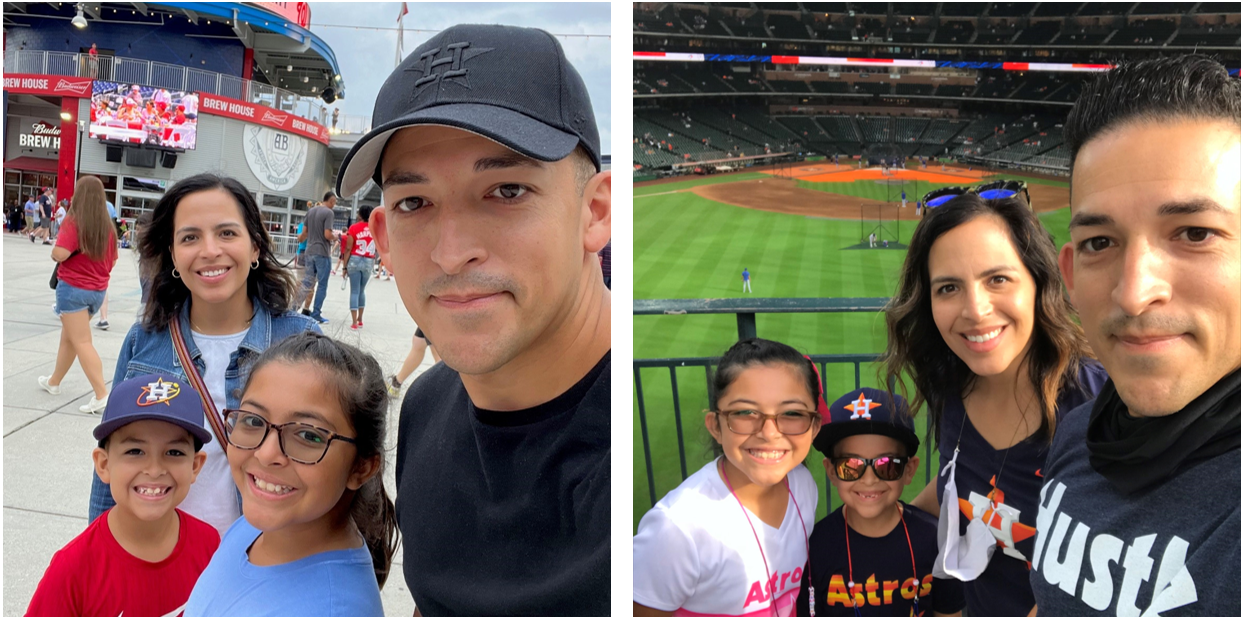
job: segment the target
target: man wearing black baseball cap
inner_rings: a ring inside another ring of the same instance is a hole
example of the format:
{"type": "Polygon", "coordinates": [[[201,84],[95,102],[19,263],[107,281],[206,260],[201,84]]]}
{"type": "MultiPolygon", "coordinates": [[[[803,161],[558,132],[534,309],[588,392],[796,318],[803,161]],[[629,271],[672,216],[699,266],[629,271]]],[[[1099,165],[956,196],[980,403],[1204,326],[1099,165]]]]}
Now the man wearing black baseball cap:
{"type": "Polygon", "coordinates": [[[538,29],[460,24],[441,32],[410,54],[381,87],[372,117],[375,127],[350,150],[339,172],[337,194],[350,197],[371,179],[383,189],[383,206],[372,213],[370,226],[384,262],[392,268],[404,305],[444,359],[413,383],[402,406],[396,464],[398,522],[403,536],[405,578],[423,615],[609,615],[609,488],[610,298],[595,254],[609,241],[611,220],[610,173],[601,171],[601,153],[595,119],[585,85],[553,36],[538,29]]]}

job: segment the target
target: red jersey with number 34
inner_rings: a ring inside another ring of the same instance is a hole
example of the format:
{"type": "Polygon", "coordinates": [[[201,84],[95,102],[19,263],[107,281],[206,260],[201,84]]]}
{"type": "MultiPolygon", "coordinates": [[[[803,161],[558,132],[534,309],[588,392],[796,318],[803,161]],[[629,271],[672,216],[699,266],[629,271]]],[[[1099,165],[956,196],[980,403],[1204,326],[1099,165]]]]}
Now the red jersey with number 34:
{"type": "Polygon", "coordinates": [[[376,248],[367,222],[361,221],[352,225],[347,231],[347,235],[355,240],[351,255],[367,258],[376,258],[376,248]]]}

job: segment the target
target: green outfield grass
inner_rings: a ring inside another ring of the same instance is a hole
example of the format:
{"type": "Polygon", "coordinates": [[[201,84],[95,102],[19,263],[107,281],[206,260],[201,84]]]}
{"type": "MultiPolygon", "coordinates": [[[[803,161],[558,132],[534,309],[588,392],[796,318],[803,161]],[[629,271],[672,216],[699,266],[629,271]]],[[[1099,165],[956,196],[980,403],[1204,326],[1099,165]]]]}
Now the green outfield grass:
{"type": "MultiPolygon", "coordinates": [[[[634,283],[636,299],[744,297],[740,273],[746,266],[752,275],[753,297],[891,297],[906,253],[901,250],[846,250],[861,241],[860,221],[825,219],[752,210],[715,202],[681,190],[698,185],[754,179],[764,175],[749,173],[636,188],[634,204],[634,283]]],[[[761,315],[757,317],[758,336],[790,344],[806,354],[876,354],[884,350],[886,335],[882,316],[872,313],[761,315]]],[[[633,351],[637,359],[720,356],[736,340],[734,315],[634,316],[633,351]]],[[[669,369],[644,369],[641,373],[657,499],[682,481],[670,373],[669,369]]],[[[675,369],[687,473],[693,473],[710,460],[703,410],[709,405],[704,367],[688,367],[675,369]]],[[[634,527],[650,504],[638,408],[633,406],[634,527]]],[[[801,184],[816,189],[886,201],[888,187],[869,181],[850,183],[801,184]]],[[[827,367],[828,402],[855,388],[854,367],[849,364],[827,367]]],[[[1068,239],[1068,209],[1039,216],[1060,246],[1068,239]]],[[[927,465],[924,461],[902,497],[908,501],[924,487],[927,465]]],[[[825,488],[821,455],[811,450],[807,463],[821,490],[825,488]]],[[[859,372],[862,386],[878,387],[876,364],[863,364],[859,372]]],[[[940,185],[911,182],[904,185],[911,202],[940,185]]],[[[899,238],[907,246],[917,222],[900,221],[899,238]]],[[[926,458],[925,414],[917,418],[923,462],[926,458]]],[[[817,516],[826,514],[826,497],[823,490],[817,516]]],[[[936,475],[938,455],[932,450],[931,477],[936,475]]],[[[898,201],[899,187],[891,187],[891,196],[898,201]]],[[[841,504],[832,492],[833,506],[841,504]]],[[[1056,183],[1026,178],[1029,182],[1056,183]]]]}

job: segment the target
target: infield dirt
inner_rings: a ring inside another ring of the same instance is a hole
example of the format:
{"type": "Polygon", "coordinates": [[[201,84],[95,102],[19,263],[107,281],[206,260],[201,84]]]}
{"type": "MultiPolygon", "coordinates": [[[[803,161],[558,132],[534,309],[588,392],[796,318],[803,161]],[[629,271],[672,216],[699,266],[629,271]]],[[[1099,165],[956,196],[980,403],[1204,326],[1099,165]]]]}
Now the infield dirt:
{"type": "MultiPolygon", "coordinates": [[[[945,172],[940,169],[922,170],[903,169],[885,175],[877,168],[859,169],[855,166],[827,164],[812,164],[793,167],[783,173],[793,175],[713,184],[676,191],[689,191],[709,200],[740,207],[782,213],[834,219],[856,220],[862,218],[863,206],[877,210],[878,206],[897,208],[899,204],[798,187],[793,178],[813,182],[840,182],[904,180],[951,185],[973,185],[999,173],[951,167],[945,172]]],[[[1028,187],[1034,209],[1040,213],[1069,207],[1068,189],[1032,183],[1028,187]]],[[[915,200],[911,200],[899,219],[917,220],[915,200]]],[[[893,211],[884,218],[894,218],[893,211]]]]}

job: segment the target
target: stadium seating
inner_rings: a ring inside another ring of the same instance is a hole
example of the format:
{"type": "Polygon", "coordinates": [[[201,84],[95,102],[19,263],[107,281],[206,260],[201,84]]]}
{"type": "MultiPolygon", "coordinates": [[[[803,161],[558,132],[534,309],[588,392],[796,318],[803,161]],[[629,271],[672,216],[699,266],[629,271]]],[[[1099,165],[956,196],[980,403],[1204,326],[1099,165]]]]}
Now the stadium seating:
{"type": "Polygon", "coordinates": [[[776,119],[785,126],[800,139],[809,142],[829,142],[833,141],[832,137],[816,123],[811,117],[803,116],[777,116],[776,119]]]}
{"type": "Polygon", "coordinates": [[[1177,31],[1177,23],[1164,19],[1146,19],[1132,22],[1125,28],[1118,30],[1110,41],[1110,45],[1139,45],[1162,44],[1177,31]]]}
{"type": "Polygon", "coordinates": [[[798,18],[787,14],[773,13],[768,16],[767,24],[776,38],[785,39],[809,39],[810,35],[804,23],[798,18]]]}
{"type": "Polygon", "coordinates": [[[934,91],[934,86],[929,84],[902,84],[896,84],[896,94],[901,95],[933,95],[934,91]]]}
{"type": "Polygon", "coordinates": [[[674,11],[673,5],[668,5],[655,14],[638,10],[634,11],[633,21],[635,29],[639,31],[658,32],[668,32],[672,33],[684,31],[680,24],[677,16],[674,11]]]}
{"type": "Polygon", "coordinates": [[[968,43],[973,36],[974,32],[974,27],[972,22],[968,20],[950,20],[943,23],[936,33],[934,43],[968,43]]]}
{"type": "Polygon", "coordinates": [[[867,143],[888,143],[892,141],[891,119],[887,117],[863,117],[858,119],[858,124],[867,143]]]}
{"type": "Polygon", "coordinates": [[[1013,43],[1021,45],[1045,44],[1049,42],[1060,32],[1061,26],[1061,22],[1057,21],[1038,21],[1031,23],[1029,27],[1025,28],[1013,43]]]}
{"type": "Polygon", "coordinates": [[[895,141],[900,144],[905,145],[916,144],[929,123],[929,119],[915,118],[895,118],[895,141]]]}
{"type": "Polygon", "coordinates": [[[854,143],[861,143],[861,134],[854,125],[852,117],[847,116],[837,115],[835,116],[822,116],[817,118],[817,122],[831,137],[835,142],[854,143]]]}
{"type": "Polygon", "coordinates": [[[723,36],[728,35],[728,32],[723,26],[718,18],[707,12],[689,8],[681,8],[678,13],[680,19],[689,32],[696,34],[723,36]]]}
{"type": "Polygon", "coordinates": [[[968,123],[968,121],[962,120],[932,119],[917,141],[920,143],[934,145],[943,145],[960,132],[968,123]]]}

